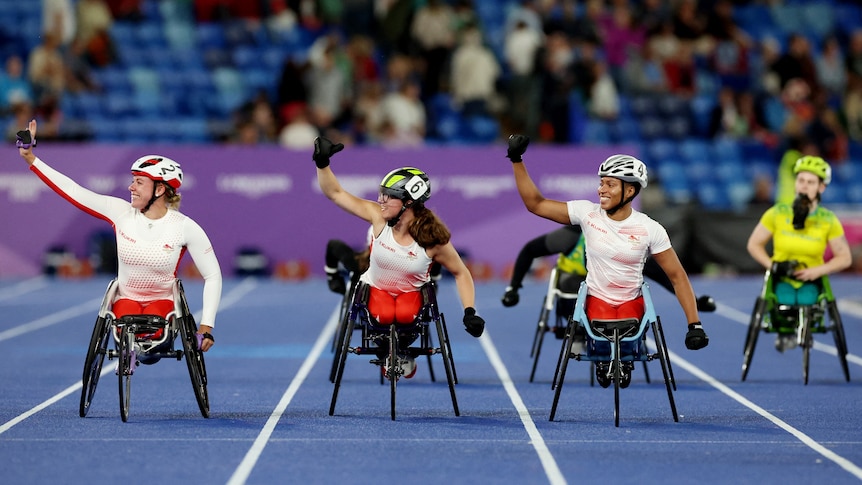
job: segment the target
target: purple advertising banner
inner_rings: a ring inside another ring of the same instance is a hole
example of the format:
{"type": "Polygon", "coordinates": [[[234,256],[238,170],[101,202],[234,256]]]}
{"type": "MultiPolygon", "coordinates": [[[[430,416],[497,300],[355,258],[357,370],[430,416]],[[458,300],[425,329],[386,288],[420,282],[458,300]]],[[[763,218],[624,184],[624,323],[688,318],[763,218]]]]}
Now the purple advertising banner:
{"type": "MultiPolygon", "coordinates": [[[[299,152],[273,147],[205,146],[55,145],[46,143],[35,150],[44,161],[93,191],[129,199],[130,164],[141,155],[160,154],[180,162],[185,173],[181,211],[197,221],[210,236],[225,275],[232,274],[236,252],[243,247],[257,247],[271,262],[306,261],[314,273],[322,273],[325,243],[336,237],[357,248],[364,243],[367,223],[342,211],[322,195],[318,187],[310,150],[299,152]]],[[[431,147],[396,150],[350,146],[333,158],[332,167],[344,189],[360,197],[376,200],[380,180],[388,171],[405,165],[423,169],[431,178],[432,196],[427,205],[451,228],[453,245],[471,261],[489,265],[497,275],[510,265],[525,242],[559,225],[528,213],[517,194],[505,145],[477,147],[431,147]]],[[[88,242],[96,231],[111,231],[110,225],[79,210],[44,185],[12,148],[8,150],[0,167],[0,277],[38,274],[47,248],[63,244],[79,258],[87,256],[88,242]]],[[[532,146],[525,157],[531,176],[547,198],[563,200],[582,198],[597,201],[597,167],[608,155],[631,150],[626,147],[556,147],[532,146]]]]}

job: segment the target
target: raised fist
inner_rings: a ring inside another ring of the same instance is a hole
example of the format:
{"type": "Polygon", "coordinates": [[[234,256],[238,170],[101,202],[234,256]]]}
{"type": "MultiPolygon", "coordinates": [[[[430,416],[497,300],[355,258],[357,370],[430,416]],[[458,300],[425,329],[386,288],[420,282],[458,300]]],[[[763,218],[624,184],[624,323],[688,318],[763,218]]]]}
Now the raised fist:
{"type": "Polygon", "coordinates": [[[522,162],[522,155],[525,153],[530,140],[527,135],[513,134],[508,138],[508,147],[507,156],[513,163],[522,162]]]}

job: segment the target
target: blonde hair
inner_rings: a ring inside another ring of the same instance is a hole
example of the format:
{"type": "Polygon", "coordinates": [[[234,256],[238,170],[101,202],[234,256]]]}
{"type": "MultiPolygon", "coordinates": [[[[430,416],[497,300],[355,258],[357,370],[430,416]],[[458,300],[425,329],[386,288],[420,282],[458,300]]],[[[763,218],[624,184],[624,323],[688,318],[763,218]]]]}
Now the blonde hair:
{"type": "Polygon", "coordinates": [[[166,183],[161,183],[166,188],[164,195],[166,204],[170,209],[179,210],[181,199],[181,195],[172,187],[166,183]]]}

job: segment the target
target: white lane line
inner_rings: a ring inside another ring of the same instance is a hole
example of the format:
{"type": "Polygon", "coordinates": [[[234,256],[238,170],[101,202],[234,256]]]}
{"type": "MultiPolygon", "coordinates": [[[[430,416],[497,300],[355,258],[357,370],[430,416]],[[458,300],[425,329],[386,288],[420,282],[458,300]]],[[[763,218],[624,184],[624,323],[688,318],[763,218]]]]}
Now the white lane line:
{"type": "Polygon", "coordinates": [[[532,419],[529,412],[515,386],[486,329],[485,334],[479,340],[510,399],[518,413],[519,417],[531,440],[531,444],[539,457],[548,479],[551,484],[560,485],[567,483],[550,451],[532,419]]]}
{"type": "MultiPolygon", "coordinates": [[[[36,406],[0,426],[0,434],[2,434],[29,417],[57,402],[77,390],[82,388],[82,382],[79,381],[64,390],[36,406]]],[[[223,309],[235,303],[242,296],[254,289],[258,285],[252,278],[248,278],[244,280],[221,301],[220,309],[223,309]]],[[[113,365],[102,369],[100,376],[104,376],[108,373],[113,372],[113,365]]],[[[84,307],[88,306],[91,312],[93,303],[90,302],[79,306],[84,307]]],[[[100,304],[104,297],[95,300],[97,306],[100,304]]],[[[42,326],[46,326],[58,322],[53,322],[42,326]]],[[[0,340],[2,340],[3,334],[0,334],[0,340]]]]}
{"type": "Polygon", "coordinates": [[[235,471],[228,481],[227,485],[239,485],[245,483],[267,444],[278,422],[298,390],[319,358],[324,348],[329,344],[339,319],[340,304],[334,310],[323,330],[295,376],[252,445],[235,471]]]}
{"type": "Polygon", "coordinates": [[[32,278],[20,282],[15,285],[0,291],[0,301],[8,300],[13,298],[47,286],[48,278],[44,276],[40,276],[32,278]]]}
{"type": "Polygon", "coordinates": [[[717,380],[710,375],[673,352],[669,352],[674,366],[680,366],[696,377],[702,380],[722,393],[765,418],[774,424],[795,437],[805,445],[850,473],[862,481],[862,468],[827,448],[801,431],[795,428],[717,380]]]}
{"type": "Polygon", "coordinates": [[[103,298],[97,298],[68,309],[48,315],[33,321],[11,328],[0,333],[0,342],[40,329],[44,328],[87,313],[92,313],[94,316],[94,322],[100,304],[103,298]]]}

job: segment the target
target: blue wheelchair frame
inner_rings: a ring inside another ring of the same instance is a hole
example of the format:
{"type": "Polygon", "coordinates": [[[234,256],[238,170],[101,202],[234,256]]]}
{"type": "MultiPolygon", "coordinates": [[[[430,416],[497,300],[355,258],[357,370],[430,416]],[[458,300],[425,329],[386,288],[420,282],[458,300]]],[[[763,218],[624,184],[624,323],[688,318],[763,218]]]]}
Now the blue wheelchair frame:
{"type": "Polygon", "coordinates": [[[832,332],[839,361],[846,381],[850,381],[847,359],[847,346],[845,332],[828,276],[822,276],[819,282],[821,290],[816,303],[812,305],[779,305],[774,289],[775,279],[772,269],[768,269],[765,273],[761,292],[755,302],[744,347],[744,358],[742,368],[742,381],[746,380],[757,342],[760,333],[792,333],[796,335],[797,341],[803,352],[803,384],[808,385],[809,375],[810,352],[814,343],[813,334],[832,332]],[[828,315],[830,323],[825,319],[828,315]]]}
{"type": "Polygon", "coordinates": [[[433,369],[431,356],[439,354],[442,356],[455,415],[460,416],[455,390],[457,377],[444,315],[439,310],[436,295],[436,283],[432,281],[424,285],[420,290],[423,304],[415,321],[407,325],[394,324],[388,325],[381,325],[371,316],[367,306],[369,291],[369,285],[360,282],[352,287],[350,294],[350,303],[336,337],[337,347],[333,378],[334,387],[328,415],[333,416],[348,354],[373,356],[370,362],[380,368],[381,381],[388,380],[390,384],[390,397],[391,419],[395,421],[396,411],[396,396],[397,382],[404,372],[398,364],[399,356],[407,355],[414,358],[425,354],[431,380],[436,381],[433,369]],[[360,345],[351,347],[351,341],[356,330],[360,330],[360,345]],[[431,329],[432,323],[436,330],[439,346],[434,345],[431,329]],[[399,345],[401,341],[410,342],[409,344],[399,345]]]}
{"type": "Polygon", "coordinates": [[[645,304],[645,313],[641,319],[599,320],[588,321],[585,311],[585,306],[588,290],[585,282],[580,285],[574,312],[567,328],[552,386],[556,390],[549,420],[554,420],[568,365],[569,360],[609,363],[609,373],[614,383],[615,409],[614,414],[615,426],[619,427],[620,389],[623,362],[646,362],[656,359],[660,361],[672,414],[675,423],[679,420],[673,394],[676,386],[660,319],[655,312],[648,283],[644,282],[642,286],[642,294],[645,304]],[[584,353],[575,353],[571,350],[579,329],[586,334],[584,353]],[[650,352],[646,342],[647,332],[651,328],[656,346],[656,352],[650,352]]]}

